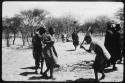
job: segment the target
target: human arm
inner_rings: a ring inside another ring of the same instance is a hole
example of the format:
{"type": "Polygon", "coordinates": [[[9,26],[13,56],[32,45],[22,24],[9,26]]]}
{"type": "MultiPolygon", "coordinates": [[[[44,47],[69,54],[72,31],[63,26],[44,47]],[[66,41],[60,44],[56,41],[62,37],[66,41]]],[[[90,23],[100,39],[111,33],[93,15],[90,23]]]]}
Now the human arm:
{"type": "Polygon", "coordinates": [[[83,46],[81,44],[80,48],[82,48],[86,51],[90,53],[91,53],[91,49],[87,49],[83,46]]]}
{"type": "Polygon", "coordinates": [[[48,35],[44,41],[45,44],[54,44],[55,40],[53,36],[49,35],[48,35]]]}

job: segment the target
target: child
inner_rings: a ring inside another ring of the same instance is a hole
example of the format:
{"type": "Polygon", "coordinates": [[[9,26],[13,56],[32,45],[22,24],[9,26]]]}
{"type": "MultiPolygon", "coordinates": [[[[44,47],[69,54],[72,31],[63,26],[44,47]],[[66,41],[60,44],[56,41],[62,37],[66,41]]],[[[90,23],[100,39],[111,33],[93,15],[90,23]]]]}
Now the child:
{"type": "Polygon", "coordinates": [[[86,50],[87,52],[91,52],[93,50],[94,51],[96,55],[95,60],[93,65],[95,76],[96,81],[98,81],[98,73],[97,75],[98,72],[102,73],[102,77],[101,76],[100,80],[103,79],[104,79],[105,75],[104,72],[103,72],[107,62],[109,60],[110,56],[110,55],[106,49],[105,50],[104,46],[102,46],[94,42],[92,42],[92,40],[90,36],[86,36],[84,40],[84,42],[85,40],[87,44],[90,44],[90,46],[88,50],[83,46],[81,44],[80,48],[82,48],[86,50]]]}

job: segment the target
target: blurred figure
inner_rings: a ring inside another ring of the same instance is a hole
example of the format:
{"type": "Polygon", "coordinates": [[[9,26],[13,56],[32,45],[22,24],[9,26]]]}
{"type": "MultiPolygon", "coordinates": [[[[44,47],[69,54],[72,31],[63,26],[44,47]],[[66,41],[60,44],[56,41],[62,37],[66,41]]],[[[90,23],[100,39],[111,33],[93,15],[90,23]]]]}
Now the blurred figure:
{"type": "MultiPolygon", "coordinates": [[[[105,38],[104,45],[110,54],[111,55],[111,59],[108,61],[107,66],[110,66],[112,61],[112,58],[114,54],[113,48],[114,46],[113,41],[114,43],[114,37],[113,36],[115,29],[111,23],[109,21],[107,24],[107,28],[105,38]]],[[[115,68],[115,67],[114,66],[114,68],[115,68]]]]}
{"type": "Polygon", "coordinates": [[[63,43],[64,41],[65,43],[64,35],[63,33],[61,37],[63,43]]]}
{"type": "Polygon", "coordinates": [[[53,71],[54,67],[59,67],[58,63],[57,65],[58,56],[55,48],[54,45],[55,42],[54,31],[52,27],[50,27],[48,31],[49,33],[48,34],[44,34],[43,37],[44,41],[43,39],[45,45],[46,45],[44,48],[44,52],[43,50],[44,55],[47,68],[43,74],[45,76],[47,76],[47,73],[50,69],[50,78],[53,78],[53,71]]]}
{"type": "Polygon", "coordinates": [[[87,49],[82,45],[79,47],[82,48],[88,52],[91,53],[89,52],[94,51],[96,55],[95,60],[93,65],[95,76],[96,81],[98,81],[98,75],[99,71],[102,75],[102,78],[101,76],[100,80],[105,78],[104,69],[105,68],[108,61],[110,57],[110,54],[109,53],[103,45],[96,43],[92,41],[91,36],[85,36],[84,41],[87,43],[85,44],[90,44],[90,45],[89,49],[87,49]]]}
{"type": "Polygon", "coordinates": [[[114,38],[114,48],[113,46],[114,50],[114,55],[113,59],[114,57],[113,64],[115,66],[117,60],[123,61],[122,60],[122,56],[121,49],[122,51],[121,46],[121,38],[120,34],[121,36],[120,31],[121,29],[120,24],[116,24],[115,29],[114,36],[113,34],[114,38]]]}
{"type": "Polygon", "coordinates": [[[79,44],[79,38],[77,33],[74,29],[74,33],[73,31],[72,35],[73,44],[75,48],[76,51],[76,49],[79,44]]]}
{"type": "Polygon", "coordinates": [[[117,69],[116,65],[116,61],[120,59],[121,59],[121,45],[120,41],[121,43],[120,38],[120,32],[119,34],[120,29],[120,25],[118,24],[114,24],[111,26],[112,25],[107,26],[107,32],[106,30],[105,40],[104,44],[106,48],[109,52],[111,56],[110,61],[109,59],[108,65],[109,67],[112,63],[113,67],[113,70],[116,70],[117,69]]]}
{"type": "Polygon", "coordinates": [[[62,42],[66,42],[67,38],[67,34],[62,34],[61,39],[62,37],[62,42]]]}
{"type": "Polygon", "coordinates": [[[45,45],[41,43],[41,40],[40,35],[41,35],[46,32],[45,28],[41,27],[42,28],[37,29],[37,33],[36,31],[32,39],[33,53],[33,57],[35,61],[35,71],[37,74],[37,70],[40,66],[39,67],[40,63],[41,60],[41,72],[43,68],[43,59],[44,61],[43,57],[43,53],[42,55],[43,48],[41,48],[45,45]]]}
{"type": "Polygon", "coordinates": [[[125,53],[124,42],[124,30],[123,30],[124,28],[121,23],[120,26],[120,30],[117,32],[120,33],[120,44],[121,52],[121,56],[118,62],[119,63],[123,62],[122,61],[122,57],[123,59],[125,54],[124,51],[125,53]]]}

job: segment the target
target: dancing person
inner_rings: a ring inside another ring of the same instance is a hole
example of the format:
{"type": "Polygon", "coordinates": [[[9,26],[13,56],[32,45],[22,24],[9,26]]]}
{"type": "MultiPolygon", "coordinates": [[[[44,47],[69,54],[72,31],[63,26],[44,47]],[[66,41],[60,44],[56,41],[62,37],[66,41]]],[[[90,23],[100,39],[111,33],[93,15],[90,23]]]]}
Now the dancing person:
{"type": "Polygon", "coordinates": [[[33,53],[33,57],[35,61],[35,71],[37,74],[37,70],[40,66],[40,61],[41,63],[41,71],[42,73],[43,66],[43,62],[44,58],[43,60],[43,53],[42,55],[43,47],[42,49],[43,45],[41,42],[40,34],[43,35],[41,34],[45,33],[45,29],[42,27],[38,29],[37,28],[37,32],[35,32],[35,34],[32,39],[33,53]]]}
{"type": "Polygon", "coordinates": [[[95,60],[93,65],[95,76],[96,81],[98,81],[98,73],[99,71],[102,75],[102,78],[101,76],[100,80],[105,78],[104,69],[105,68],[108,61],[110,57],[110,55],[104,46],[100,44],[93,42],[91,36],[85,36],[84,41],[87,43],[85,44],[90,44],[90,45],[89,49],[87,49],[82,45],[80,45],[80,48],[82,48],[88,52],[91,53],[92,49],[94,51],[96,55],[95,60]]]}
{"type": "Polygon", "coordinates": [[[58,56],[56,50],[54,46],[55,41],[54,32],[53,28],[50,27],[48,31],[49,33],[48,34],[44,34],[43,38],[44,36],[43,40],[44,38],[44,44],[46,44],[45,48],[44,46],[44,51],[43,51],[46,64],[47,68],[43,74],[43,75],[48,77],[47,74],[47,73],[50,69],[50,77],[48,78],[53,78],[53,70],[55,66],[58,67],[60,66],[57,64],[58,56]]]}
{"type": "Polygon", "coordinates": [[[84,43],[86,37],[92,36],[90,35],[92,34],[91,27],[88,28],[88,29],[82,42],[81,45],[84,43]]]}
{"type": "Polygon", "coordinates": [[[120,32],[119,32],[121,28],[120,25],[121,24],[116,24],[115,29],[113,36],[113,53],[114,53],[112,57],[112,59],[113,69],[117,69],[116,67],[116,63],[118,59],[119,60],[122,59],[121,52],[121,41],[120,32]]]}
{"type": "Polygon", "coordinates": [[[111,24],[113,25],[109,24],[108,24],[106,33],[105,37],[105,41],[104,44],[109,53],[110,53],[111,57],[107,64],[107,66],[113,65],[113,68],[111,69],[116,70],[117,69],[116,65],[116,61],[119,59],[121,59],[121,48],[120,41],[121,43],[120,38],[120,33],[118,31],[120,30],[120,26],[117,24],[111,24]]]}
{"type": "MultiPolygon", "coordinates": [[[[107,24],[107,28],[105,38],[104,45],[106,49],[107,49],[111,56],[111,57],[107,64],[107,67],[111,65],[112,63],[113,65],[113,61],[111,60],[113,60],[114,52],[113,48],[114,46],[114,35],[113,37],[115,30],[114,26],[116,25],[110,23],[109,21],[107,24]]],[[[115,65],[113,68],[115,69],[115,65]]]]}

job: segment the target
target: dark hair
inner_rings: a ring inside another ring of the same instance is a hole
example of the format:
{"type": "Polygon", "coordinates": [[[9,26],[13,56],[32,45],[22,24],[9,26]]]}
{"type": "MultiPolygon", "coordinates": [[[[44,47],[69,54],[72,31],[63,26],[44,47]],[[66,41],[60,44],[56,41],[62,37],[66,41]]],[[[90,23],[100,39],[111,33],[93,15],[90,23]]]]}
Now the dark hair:
{"type": "Polygon", "coordinates": [[[83,39],[88,43],[89,43],[93,40],[92,39],[90,35],[87,36],[83,39]],[[88,40],[89,38],[89,42],[88,40]]]}
{"type": "Polygon", "coordinates": [[[120,24],[116,24],[115,30],[118,31],[121,29],[120,24]]]}
{"type": "Polygon", "coordinates": [[[41,35],[46,32],[46,29],[42,27],[41,26],[38,30],[40,34],[41,35]]]}

